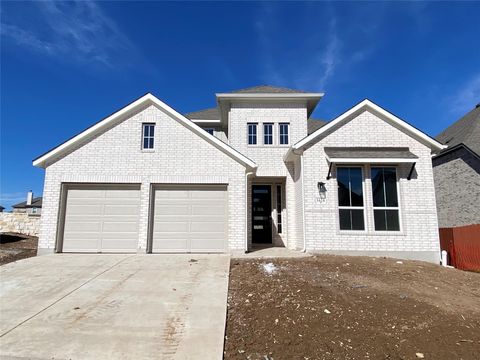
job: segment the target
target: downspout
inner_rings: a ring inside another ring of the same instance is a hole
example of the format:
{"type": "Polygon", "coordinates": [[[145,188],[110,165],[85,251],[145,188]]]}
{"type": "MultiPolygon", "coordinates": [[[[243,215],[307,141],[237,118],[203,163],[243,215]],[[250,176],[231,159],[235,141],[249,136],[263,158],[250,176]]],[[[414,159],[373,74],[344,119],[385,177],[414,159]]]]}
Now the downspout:
{"type": "Polygon", "coordinates": [[[248,180],[249,176],[254,174],[254,172],[247,172],[245,176],[245,253],[249,252],[248,251],[248,221],[249,223],[248,214],[248,188],[248,180]]]}
{"type": "Polygon", "coordinates": [[[293,154],[300,156],[301,179],[302,191],[302,211],[303,243],[303,247],[301,251],[301,252],[305,253],[306,251],[306,232],[305,211],[305,198],[304,177],[304,168],[303,151],[300,153],[296,153],[295,150],[292,150],[293,154]]]}

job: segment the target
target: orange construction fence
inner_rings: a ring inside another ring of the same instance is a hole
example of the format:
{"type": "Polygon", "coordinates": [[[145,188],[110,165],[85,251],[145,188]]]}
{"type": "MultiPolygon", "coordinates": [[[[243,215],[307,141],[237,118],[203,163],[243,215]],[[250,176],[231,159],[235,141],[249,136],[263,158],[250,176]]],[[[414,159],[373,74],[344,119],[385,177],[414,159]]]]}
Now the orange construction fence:
{"type": "Polygon", "coordinates": [[[472,225],[449,228],[439,228],[441,250],[446,250],[448,254],[448,264],[462,270],[480,271],[480,224],[472,225]]]}

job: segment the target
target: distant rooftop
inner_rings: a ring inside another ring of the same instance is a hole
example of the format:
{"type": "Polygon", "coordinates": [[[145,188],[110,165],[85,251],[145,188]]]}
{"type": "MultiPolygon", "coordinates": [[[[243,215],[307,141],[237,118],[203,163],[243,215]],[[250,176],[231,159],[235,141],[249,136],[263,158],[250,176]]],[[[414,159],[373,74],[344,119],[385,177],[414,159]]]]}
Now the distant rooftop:
{"type": "Polygon", "coordinates": [[[220,119],[220,115],[219,111],[217,107],[213,108],[210,108],[187,113],[185,115],[188,119],[201,120],[218,120],[220,119]]]}
{"type": "Polygon", "coordinates": [[[26,201],[24,201],[17,204],[13,205],[12,204],[12,208],[33,208],[31,207],[41,208],[42,206],[42,197],[37,197],[32,199],[32,204],[28,206],[26,201]]]}

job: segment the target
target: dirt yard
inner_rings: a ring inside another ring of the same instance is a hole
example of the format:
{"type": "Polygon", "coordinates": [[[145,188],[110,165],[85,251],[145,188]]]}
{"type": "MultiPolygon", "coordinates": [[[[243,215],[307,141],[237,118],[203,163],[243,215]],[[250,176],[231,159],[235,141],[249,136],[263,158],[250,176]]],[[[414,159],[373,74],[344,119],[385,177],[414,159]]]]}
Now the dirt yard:
{"type": "Polygon", "coordinates": [[[37,248],[38,238],[33,236],[20,235],[16,234],[0,234],[0,265],[26,258],[36,256],[37,252],[37,248]]]}
{"type": "Polygon", "coordinates": [[[258,259],[232,259],[231,266],[225,350],[225,359],[436,359],[480,359],[480,274],[448,269],[422,262],[378,258],[326,256],[308,258],[268,260],[258,259]]]}

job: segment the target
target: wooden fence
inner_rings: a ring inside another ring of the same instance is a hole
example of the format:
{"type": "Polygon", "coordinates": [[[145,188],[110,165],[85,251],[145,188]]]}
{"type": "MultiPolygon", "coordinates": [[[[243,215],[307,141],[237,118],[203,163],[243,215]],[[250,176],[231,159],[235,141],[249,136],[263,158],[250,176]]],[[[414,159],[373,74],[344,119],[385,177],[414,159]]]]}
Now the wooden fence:
{"type": "Polygon", "coordinates": [[[440,240],[441,250],[446,250],[448,253],[448,264],[462,270],[480,271],[480,224],[472,225],[450,228],[440,228],[440,240]]]}

